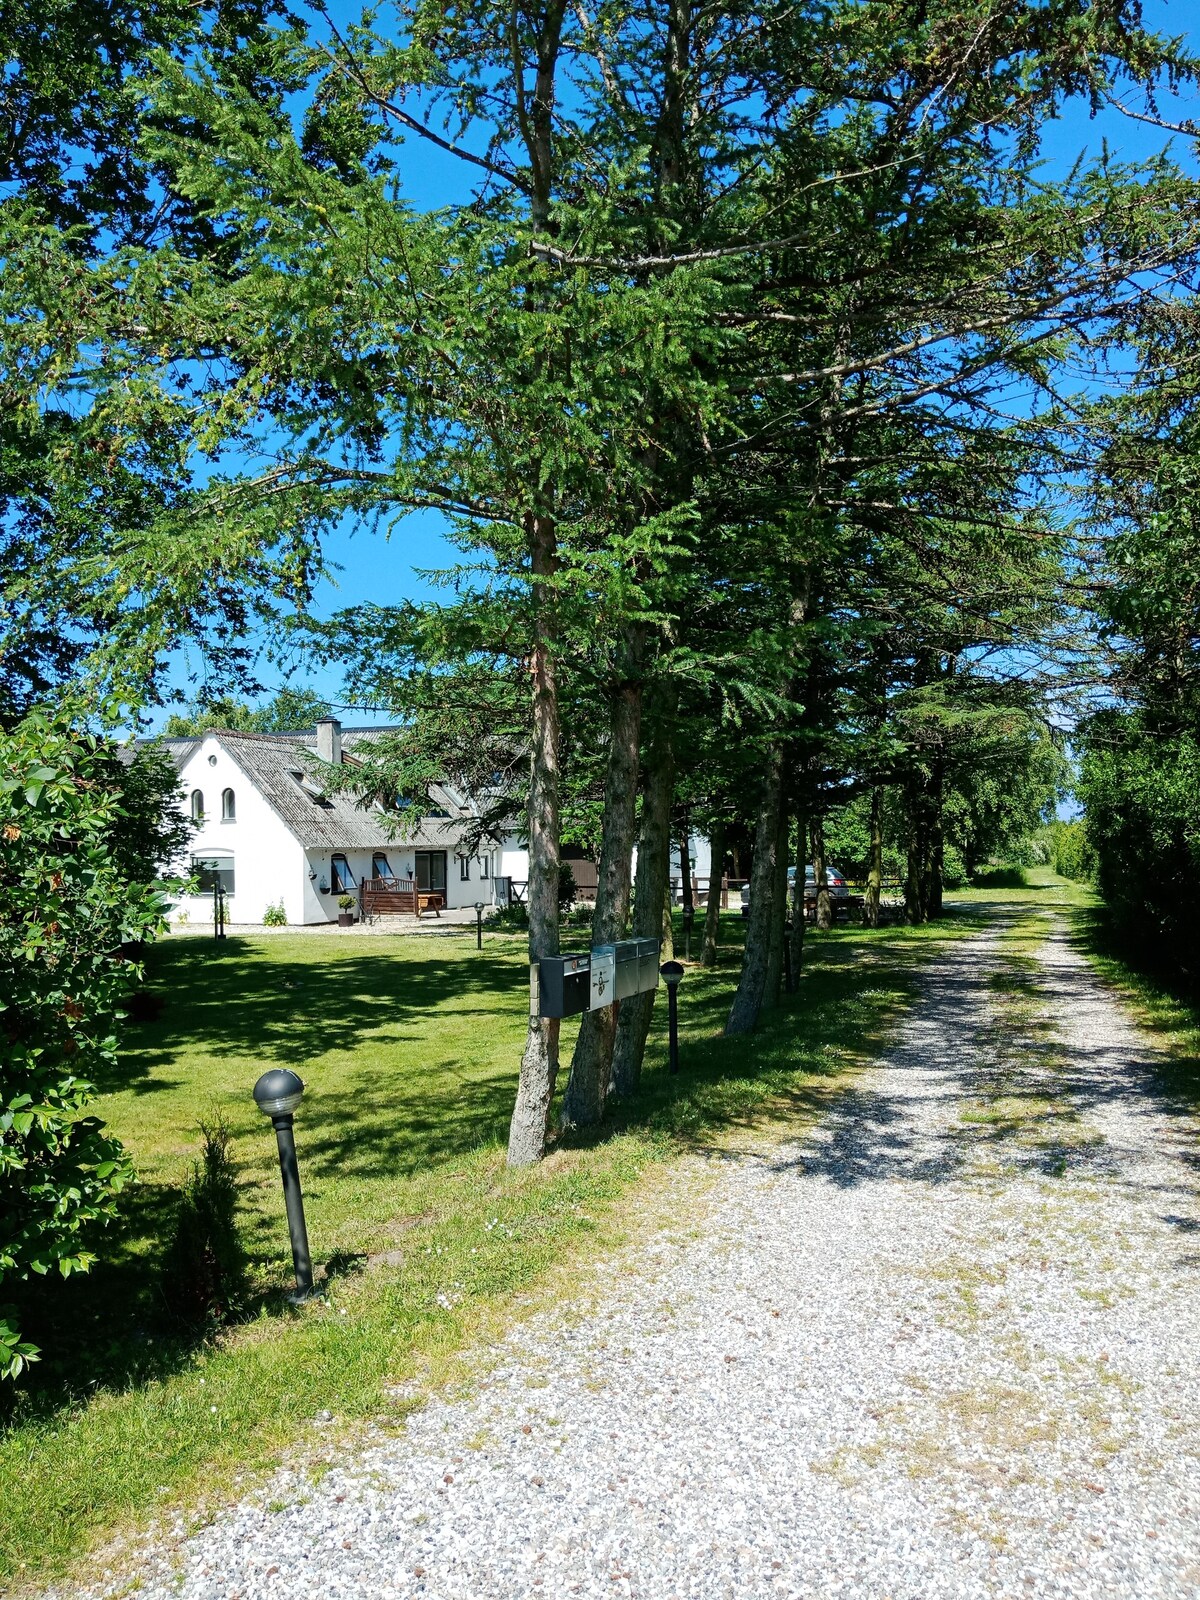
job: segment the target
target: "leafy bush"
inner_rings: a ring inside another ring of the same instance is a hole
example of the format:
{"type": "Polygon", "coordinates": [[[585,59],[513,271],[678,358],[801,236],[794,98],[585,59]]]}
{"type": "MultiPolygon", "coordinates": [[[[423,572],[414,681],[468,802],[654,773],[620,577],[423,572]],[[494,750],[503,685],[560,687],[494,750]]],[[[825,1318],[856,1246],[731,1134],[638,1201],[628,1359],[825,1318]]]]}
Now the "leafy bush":
{"type": "MultiPolygon", "coordinates": [[[[90,1232],[113,1217],[115,1198],[132,1177],[131,1162],[119,1144],[87,1110],[96,1076],[116,1066],[114,1023],[142,971],[127,955],[162,928],[162,899],[149,882],[127,882],[114,842],[124,823],[119,765],[102,741],[72,729],[67,719],[33,712],[0,738],[0,1013],[0,1285],[55,1271],[65,1277],[93,1265],[90,1232]]],[[[20,1337],[17,1311],[7,1306],[0,1314],[0,1376],[15,1377],[38,1352],[20,1337]]]]}
{"type": "Polygon", "coordinates": [[[1049,862],[1055,872],[1064,877],[1074,880],[1086,880],[1092,876],[1095,864],[1094,856],[1084,822],[1080,818],[1069,821],[1059,821],[1053,824],[1049,831],[1049,862]]]}
{"type": "Polygon", "coordinates": [[[286,926],[288,918],[281,898],[277,903],[268,905],[262,918],[264,926],[286,926]]]}
{"type": "Polygon", "coordinates": [[[182,1194],[173,1233],[165,1255],[163,1278],[165,1298],[170,1312],[191,1327],[210,1331],[236,1318],[244,1308],[247,1296],[246,1261],[236,1222],[237,1169],[231,1153],[231,1135],[219,1111],[215,1111],[198,1125],[202,1138],[202,1156],[193,1165],[182,1194]]]}
{"type": "Polygon", "coordinates": [[[1200,895],[1200,741],[1191,730],[1162,728],[1141,711],[1107,710],[1090,719],[1079,735],[1082,748],[1079,793],[1085,807],[1087,841],[1094,855],[1096,883],[1126,932],[1195,985],[1200,985],[1200,929],[1195,912],[1200,895]]]}

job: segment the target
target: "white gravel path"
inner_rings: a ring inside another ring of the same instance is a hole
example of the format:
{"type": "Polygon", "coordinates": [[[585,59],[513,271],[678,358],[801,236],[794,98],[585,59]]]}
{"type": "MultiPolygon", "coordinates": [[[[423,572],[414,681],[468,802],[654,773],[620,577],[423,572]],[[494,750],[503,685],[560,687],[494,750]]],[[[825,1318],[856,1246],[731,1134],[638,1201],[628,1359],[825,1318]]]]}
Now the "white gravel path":
{"type": "Polygon", "coordinates": [[[807,1596],[931,1600],[952,1596],[1123,1597],[1150,1600],[1200,1595],[1200,1148],[1194,1124],[1157,1099],[1146,1078],[1146,1046],[1059,931],[1042,950],[1040,983],[1058,1038],[1024,1037],[988,978],[1004,955],[996,927],[956,944],[937,962],[889,1060],[864,1075],[814,1134],[786,1148],[727,1156],[700,1214],[605,1266],[598,1306],[573,1323],[548,1313],[525,1325],[468,1398],[426,1405],[400,1434],[343,1463],[314,1486],[288,1472],[182,1544],[152,1557],[141,1600],[415,1596],[451,1600],[575,1595],[677,1600],[807,1596]],[[1006,1105],[1053,1100],[1053,1119],[970,1120],[1004,1094],[1006,1105]]]}

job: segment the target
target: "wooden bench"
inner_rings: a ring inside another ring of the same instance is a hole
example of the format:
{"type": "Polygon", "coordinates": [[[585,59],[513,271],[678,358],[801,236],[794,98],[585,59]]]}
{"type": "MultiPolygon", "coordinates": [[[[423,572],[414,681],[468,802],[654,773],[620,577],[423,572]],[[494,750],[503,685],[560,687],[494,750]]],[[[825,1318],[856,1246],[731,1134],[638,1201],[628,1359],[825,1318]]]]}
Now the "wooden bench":
{"type": "Polygon", "coordinates": [[[420,916],[430,909],[440,918],[440,910],[445,908],[445,897],[442,892],[420,889],[413,880],[403,880],[392,878],[363,879],[360,885],[360,916],[368,919],[378,915],[400,914],[420,916]]]}

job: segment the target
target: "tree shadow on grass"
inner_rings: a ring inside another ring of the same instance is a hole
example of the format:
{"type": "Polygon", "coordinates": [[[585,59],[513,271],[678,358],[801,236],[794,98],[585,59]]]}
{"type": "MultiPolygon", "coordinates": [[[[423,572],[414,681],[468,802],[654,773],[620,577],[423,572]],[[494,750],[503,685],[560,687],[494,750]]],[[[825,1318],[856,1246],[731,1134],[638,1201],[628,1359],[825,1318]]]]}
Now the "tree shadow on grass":
{"type": "Polygon", "coordinates": [[[1067,912],[1069,942],[1080,954],[1098,960],[1102,975],[1134,987],[1140,1026],[1163,1047],[1145,1064],[1160,1090],[1193,1111],[1200,1110],[1200,989],[1156,956],[1154,946],[1123,926],[1105,905],[1070,908],[1067,912]],[[1197,1049],[1181,1048],[1181,1035],[1197,1042],[1197,1049]]]}

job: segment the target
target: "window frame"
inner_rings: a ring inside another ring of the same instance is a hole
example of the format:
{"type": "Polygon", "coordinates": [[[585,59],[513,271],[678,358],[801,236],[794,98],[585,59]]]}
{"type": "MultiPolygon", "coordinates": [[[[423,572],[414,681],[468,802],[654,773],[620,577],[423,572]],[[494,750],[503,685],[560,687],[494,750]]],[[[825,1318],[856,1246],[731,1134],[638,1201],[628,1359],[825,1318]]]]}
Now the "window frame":
{"type": "Polygon", "coordinates": [[[236,798],[234,788],[226,786],[222,791],[221,798],[221,821],[226,822],[232,822],[237,820],[236,813],[236,798]]]}
{"type": "Polygon", "coordinates": [[[371,866],[372,879],[376,881],[383,879],[394,879],[395,875],[392,870],[386,852],[373,852],[371,866]],[[384,872],[379,871],[379,862],[383,862],[384,872]]]}
{"type": "Polygon", "coordinates": [[[191,821],[201,825],[205,822],[206,811],[203,791],[197,787],[192,790],[189,799],[189,806],[191,821]]]}
{"type": "Polygon", "coordinates": [[[191,859],[191,867],[198,880],[198,894],[211,895],[214,887],[214,878],[226,897],[231,897],[235,894],[236,866],[234,855],[226,851],[193,852],[191,859]]]}
{"type": "Polygon", "coordinates": [[[488,854],[479,855],[480,877],[481,881],[490,879],[491,873],[491,856],[489,852],[488,854]]]}
{"type": "Polygon", "coordinates": [[[470,858],[461,853],[458,857],[460,872],[460,882],[470,882],[470,858]]]}
{"type": "Polygon", "coordinates": [[[331,893],[339,895],[357,892],[358,885],[345,853],[339,852],[331,855],[330,872],[331,893]]]}

